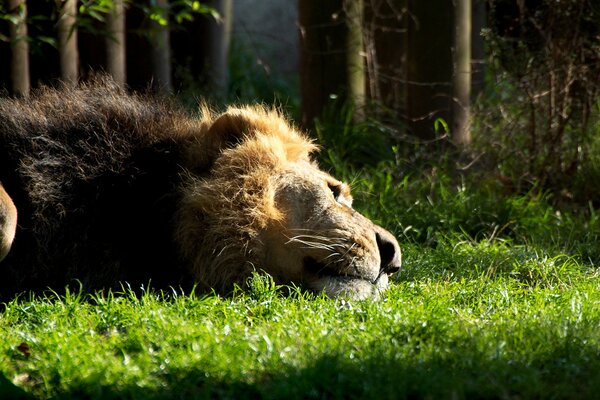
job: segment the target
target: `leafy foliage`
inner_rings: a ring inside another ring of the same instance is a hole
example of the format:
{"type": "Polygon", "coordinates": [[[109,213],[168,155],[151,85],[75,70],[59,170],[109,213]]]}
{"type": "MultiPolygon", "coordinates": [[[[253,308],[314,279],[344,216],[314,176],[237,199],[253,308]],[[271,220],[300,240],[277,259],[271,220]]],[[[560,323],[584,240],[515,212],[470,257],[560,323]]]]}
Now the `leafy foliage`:
{"type": "MultiPolygon", "coordinates": [[[[168,9],[157,5],[155,1],[145,2],[137,2],[130,0],[124,0],[125,7],[136,7],[142,10],[144,16],[162,26],[166,26],[170,24],[180,25],[185,21],[190,21],[199,15],[209,15],[216,20],[220,18],[215,9],[197,0],[171,0],[168,9]]],[[[107,35],[106,29],[98,24],[106,21],[106,17],[115,7],[114,0],[79,0],[78,13],[76,17],[76,24],[78,29],[98,35],[107,35]]],[[[61,3],[48,0],[43,0],[45,13],[50,9],[50,13],[28,15],[28,23],[33,29],[33,34],[29,39],[32,43],[40,42],[56,47],[57,43],[55,38],[41,32],[37,32],[38,25],[47,29],[46,22],[50,21],[55,22],[58,18],[61,3]]],[[[17,12],[9,12],[5,5],[0,4],[0,20],[5,20],[12,24],[16,23],[25,10],[22,4],[17,12]]],[[[0,41],[10,41],[7,36],[0,34],[0,41]]]]}
{"type": "Polygon", "coordinates": [[[138,5],[132,1],[132,5],[140,7],[148,18],[163,26],[169,25],[169,20],[166,16],[170,14],[170,18],[174,21],[176,25],[180,25],[186,21],[191,21],[198,15],[208,15],[217,20],[221,19],[218,12],[213,8],[206,4],[196,0],[174,0],[169,2],[169,8],[158,6],[155,1],[150,1],[147,5],[141,4],[138,5]]]}
{"type": "Polygon", "coordinates": [[[554,0],[531,0],[525,1],[489,0],[491,27],[486,32],[490,61],[487,91],[477,113],[479,117],[476,126],[477,140],[493,158],[501,173],[511,179],[520,190],[528,190],[534,184],[570,200],[574,198],[581,202],[600,198],[598,191],[585,184],[589,176],[596,177],[600,173],[594,160],[597,153],[600,85],[597,80],[600,73],[600,9],[596,1],[574,0],[561,1],[559,7],[554,0]]]}

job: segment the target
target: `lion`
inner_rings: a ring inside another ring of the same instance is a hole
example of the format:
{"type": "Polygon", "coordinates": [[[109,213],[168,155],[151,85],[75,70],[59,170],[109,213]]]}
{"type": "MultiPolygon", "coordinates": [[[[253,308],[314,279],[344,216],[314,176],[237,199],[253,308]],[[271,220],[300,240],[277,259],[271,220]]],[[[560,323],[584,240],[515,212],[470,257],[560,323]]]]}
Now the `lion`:
{"type": "Polygon", "coordinates": [[[189,115],[167,99],[129,93],[105,77],[73,88],[41,88],[29,99],[0,99],[0,183],[0,297],[28,290],[61,289],[76,282],[86,290],[123,287],[187,287],[226,293],[236,286],[245,286],[254,271],[265,271],[277,284],[294,284],[313,292],[359,299],[377,297],[388,285],[389,277],[401,268],[401,250],[394,236],[353,209],[350,187],[320,169],[314,158],[319,146],[288,122],[278,110],[259,106],[230,107],[218,115],[203,105],[197,115],[189,115]]]}

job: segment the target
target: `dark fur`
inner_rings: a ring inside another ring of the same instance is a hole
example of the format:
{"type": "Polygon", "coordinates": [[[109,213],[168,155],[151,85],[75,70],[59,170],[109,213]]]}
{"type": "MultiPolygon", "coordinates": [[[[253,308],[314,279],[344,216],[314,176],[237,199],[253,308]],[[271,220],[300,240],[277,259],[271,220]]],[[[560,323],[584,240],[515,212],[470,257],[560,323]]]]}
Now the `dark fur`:
{"type": "Polygon", "coordinates": [[[153,286],[186,285],[190,282],[179,262],[172,236],[172,215],[178,203],[182,157],[181,150],[193,134],[193,124],[182,124],[188,117],[167,102],[128,95],[108,81],[70,90],[43,89],[29,100],[0,100],[0,179],[19,211],[18,227],[12,250],[4,261],[0,262],[0,296],[4,297],[27,289],[62,288],[78,279],[86,289],[117,286],[126,280],[134,289],[153,281],[153,286]]]}

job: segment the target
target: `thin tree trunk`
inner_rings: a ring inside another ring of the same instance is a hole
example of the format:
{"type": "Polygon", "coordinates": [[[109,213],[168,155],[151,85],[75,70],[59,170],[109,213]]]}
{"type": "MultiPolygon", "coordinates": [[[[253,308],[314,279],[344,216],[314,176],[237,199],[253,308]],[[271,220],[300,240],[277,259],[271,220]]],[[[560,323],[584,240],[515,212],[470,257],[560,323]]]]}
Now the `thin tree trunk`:
{"type": "Polygon", "coordinates": [[[471,74],[471,0],[455,0],[455,35],[454,58],[453,93],[453,123],[452,136],[453,140],[456,144],[464,146],[469,144],[471,140],[470,129],[470,108],[471,74]]]}
{"type": "Polygon", "coordinates": [[[484,39],[482,35],[482,31],[486,26],[486,0],[472,0],[472,21],[471,44],[471,66],[472,72],[471,93],[471,97],[474,98],[483,90],[485,81],[485,52],[484,39]]]}
{"type": "Polygon", "coordinates": [[[124,86],[126,82],[126,70],[125,47],[125,17],[123,0],[113,0],[113,8],[107,17],[107,30],[108,36],[106,40],[107,66],[107,70],[117,84],[124,86]]]}
{"type": "Polygon", "coordinates": [[[30,90],[29,50],[28,39],[28,34],[26,21],[27,15],[27,9],[25,0],[8,0],[8,7],[10,12],[15,15],[16,22],[10,25],[11,50],[12,54],[11,61],[11,73],[12,93],[18,96],[28,97],[30,90]]]}
{"type": "Polygon", "coordinates": [[[60,17],[58,21],[58,33],[60,58],[61,78],[67,85],[73,85],[77,83],[79,76],[79,64],[78,41],[76,24],[77,6],[77,0],[64,0],[61,5],[60,12],[60,17]]]}
{"type": "Polygon", "coordinates": [[[363,35],[363,0],[350,0],[345,2],[346,22],[348,31],[346,49],[346,64],[348,79],[348,99],[353,105],[358,115],[362,115],[362,109],[365,103],[366,80],[365,77],[365,63],[363,35]]]}
{"type": "MultiPolygon", "coordinates": [[[[151,34],[151,41],[153,86],[157,92],[170,95],[173,91],[171,61],[171,51],[169,25],[163,26],[156,23],[151,34]]],[[[164,10],[163,17],[168,21],[168,14],[169,4],[168,0],[157,0],[155,4],[164,10]]]]}
{"type": "Polygon", "coordinates": [[[227,95],[229,82],[228,69],[228,57],[231,38],[231,33],[233,14],[232,16],[233,6],[231,0],[213,0],[211,4],[221,17],[219,21],[211,20],[208,27],[207,59],[208,73],[210,77],[211,86],[215,93],[216,97],[223,98],[227,95]]]}

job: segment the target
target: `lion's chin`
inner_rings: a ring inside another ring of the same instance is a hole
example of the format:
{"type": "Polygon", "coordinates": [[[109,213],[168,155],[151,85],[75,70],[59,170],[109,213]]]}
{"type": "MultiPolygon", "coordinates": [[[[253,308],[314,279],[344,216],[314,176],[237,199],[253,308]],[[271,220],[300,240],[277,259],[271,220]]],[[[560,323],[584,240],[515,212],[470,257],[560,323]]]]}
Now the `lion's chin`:
{"type": "Polygon", "coordinates": [[[310,289],[318,293],[324,293],[328,296],[334,298],[338,297],[355,300],[372,299],[377,299],[388,286],[388,274],[380,272],[378,276],[371,276],[351,275],[340,273],[336,270],[320,263],[311,257],[305,257],[303,261],[304,270],[313,276],[311,280],[305,281],[310,289]]]}
{"type": "Polygon", "coordinates": [[[317,292],[323,292],[328,296],[334,298],[343,298],[355,300],[374,299],[378,299],[388,286],[388,278],[387,274],[382,274],[375,283],[357,277],[343,276],[324,276],[312,283],[312,289],[317,292]]]}

